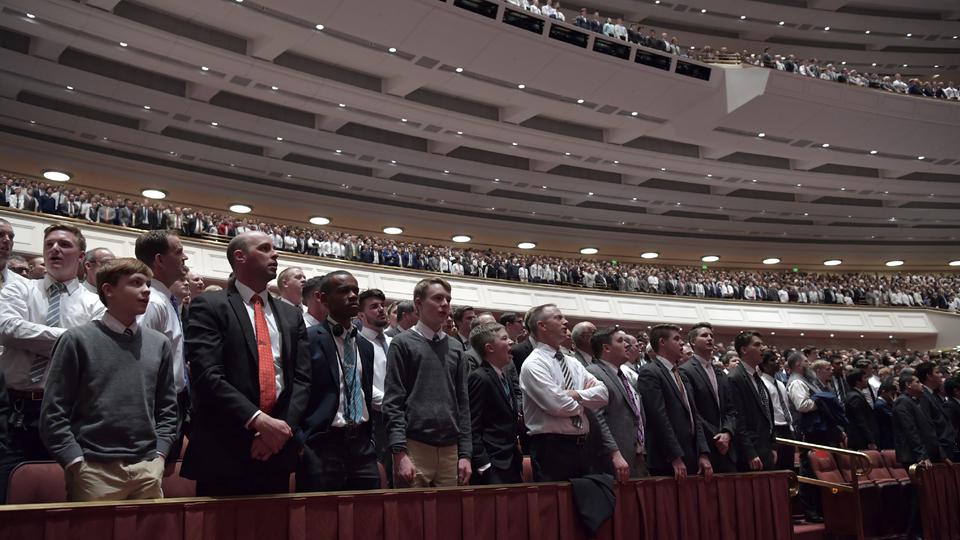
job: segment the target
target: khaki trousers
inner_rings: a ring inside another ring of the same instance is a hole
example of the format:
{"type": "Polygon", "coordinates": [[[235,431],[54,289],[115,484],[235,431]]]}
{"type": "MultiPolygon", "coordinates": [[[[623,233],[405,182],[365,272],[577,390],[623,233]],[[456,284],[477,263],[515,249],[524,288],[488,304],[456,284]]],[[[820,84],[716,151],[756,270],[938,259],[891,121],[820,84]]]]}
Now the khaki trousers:
{"type": "Polygon", "coordinates": [[[437,447],[407,439],[407,446],[408,454],[414,465],[416,472],[414,479],[409,487],[442,487],[458,485],[458,449],[457,445],[442,447],[437,447]]]}
{"type": "Polygon", "coordinates": [[[161,485],[164,469],[164,460],[157,458],[134,463],[128,463],[121,460],[103,461],[84,460],[78,464],[70,467],[65,471],[65,476],[68,501],[75,502],[84,502],[141,499],[156,499],[163,498],[161,485]]]}

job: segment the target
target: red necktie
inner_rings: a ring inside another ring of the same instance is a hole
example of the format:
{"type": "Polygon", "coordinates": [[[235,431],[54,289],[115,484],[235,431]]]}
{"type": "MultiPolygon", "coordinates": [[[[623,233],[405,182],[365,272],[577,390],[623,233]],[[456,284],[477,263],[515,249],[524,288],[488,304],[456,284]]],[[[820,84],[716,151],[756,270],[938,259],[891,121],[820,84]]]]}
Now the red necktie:
{"type": "Polygon", "coordinates": [[[274,358],[272,350],[268,325],[263,310],[263,300],[260,295],[256,294],[250,299],[254,309],[255,329],[257,341],[260,400],[260,411],[269,414],[276,402],[276,388],[274,358]]]}

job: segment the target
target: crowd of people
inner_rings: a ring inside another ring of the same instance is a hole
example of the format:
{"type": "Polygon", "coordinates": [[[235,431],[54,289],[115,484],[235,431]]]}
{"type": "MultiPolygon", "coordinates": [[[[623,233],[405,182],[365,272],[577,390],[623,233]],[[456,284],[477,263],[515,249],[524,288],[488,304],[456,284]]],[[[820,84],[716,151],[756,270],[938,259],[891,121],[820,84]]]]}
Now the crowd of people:
{"type": "MultiPolygon", "coordinates": [[[[116,258],[102,246],[88,246],[81,230],[71,223],[54,223],[43,231],[43,274],[28,280],[7,268],[16,231],[0,217],[0,485],[18,462],[53,459],[64,468],[67,496],[72,501],[162,498],[161,478],[184,449],[181,475],[195,481],[198,496],[250,495],[288,492],[291,472],[299,492],[521,483],[523,453],[529,453],[534,482],[564,481],[590,474],[607,474],[608,483],[653,475],[677,478],[726,472],[793,469],[794,447],[777,443],[779,437],[859,450],[894,449],[902,466],[957,460],[960,428],[960,353],[939,351],[778,349],[764,344],[761,332],[743,331],[729,344],[719,343],[707,321],[687,329],[661,323],[642,333],[582,321],[571,327],[557,304],[497,315],[453,302],[455,290],[438,274],[420,280],[408,299],[390,303],[380,289],[362,289],[346,269],[309,277],[298,267],[279,268],[279,251],[265,231],[242,232],[231,239],[225,251],[233,272],[226,288],[207,288],[189,272],[179,233],[173,230],[146,230],[136,239],[135,258],[116,258]],[[267,289],[276,278],[279,297],[267,289]]],[[[817,490],[802,494],[808,520],[821,520],[817,490]]],[[[808,460],[801,456],[801,473],[810,474],[808,460]]]]}
{"type": "Polygon", "coordinates": [[[822,64],[815,58],[799,59],[792,55],[781,55],[773,53],[766,47],[761,55],[752,54],[748,57],[744,56],[743,60],[750,64],[809,77],[857,86],[883,90],[887,92],[950,100],[960,100],[960,88],[952,81],[947,82],[935,80],[923,81],[917,78],[904,79],[899,72],[892,75],[884,75],[874,72],[860,73],[856,70],[845,67],[845,61],[840,67],[830,63],[822,64]]]}
{"type": "MultiPolygon", "coordinates": [[[[226,241],[241,233],[257,230],[269,235],[275,248],[281,251],[455,275],[625,292],[764,302],[919,307],[960,311],[960,273],[832,273],[744,270],[656,265],[561,257],[494,250],[434,245],[379,236],[273,223],[148,200],[134,201],[128,197],[1,175],[0,206],[74,218],[83,221],[146,230],[174,229],[185,235],[226,241]]],[[[30,272],[29,261],[13,260],[14,271],[30,272]]]]}

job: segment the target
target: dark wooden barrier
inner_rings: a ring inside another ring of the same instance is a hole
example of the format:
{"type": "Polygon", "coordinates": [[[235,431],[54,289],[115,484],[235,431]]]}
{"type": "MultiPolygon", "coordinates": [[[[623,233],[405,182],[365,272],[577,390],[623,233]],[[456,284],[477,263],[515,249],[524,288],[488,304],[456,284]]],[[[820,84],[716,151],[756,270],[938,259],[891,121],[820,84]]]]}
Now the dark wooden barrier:
{"type": "Polygon", "coordinates": [[[921,516],[925,538],[933,540],[960,540],[960,464],[947,465],[943,464],[937,464],[928,468],[919,468],[916,472],[915,480],[919,480],[918,488],[920,499],[921,516]]]}

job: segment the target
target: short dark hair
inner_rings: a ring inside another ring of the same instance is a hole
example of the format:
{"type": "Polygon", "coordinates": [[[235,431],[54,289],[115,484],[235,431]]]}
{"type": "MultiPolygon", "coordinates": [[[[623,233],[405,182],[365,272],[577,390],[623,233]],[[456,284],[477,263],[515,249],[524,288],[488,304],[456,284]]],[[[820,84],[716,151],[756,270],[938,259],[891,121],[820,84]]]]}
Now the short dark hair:
{"type": "Polygon", "coordinates": [[[921,383],[925,384],[928,377],[934,373],[935,368],[935,364],[932,362],[923,362],[916,367],[915,375],[921,383]]]}
{"type": "Polygon", "coordinates": [[[398,321],[403,318],[406,314],[415,312],[415,306],[412,300],[404,300],[397,303],[396,314],[398,321]]]}
{"type": "Polygon", "coordinates": [[[134,258],[118,258],[106,262],[100,266],[96,274],[96,289],[102,303],[108,307],[107,303],[107,299],[103,291],[103,285],[107,284],[116,285],[122,277],[129,276],[138,273],[144,274],[148,279],[152,279],[153,275],[151,270],[146,264],[139,260],[134,258]]]}
{"type": "Polygon", "coordinates": [[[738,355],[742,354],[742,349],[750,344],[754,337],[762,339],[762,335],[758,331],[749,330],[741,332],[737,335],[734,341],[734,347],[738,355]]]}
{"type": "Polygon", "coordinates": [[[351,273],[345,270],[336,270],[329,273],[322,277],[319,285],[319,289],[322,294],[330,294],[334,289],[332,282],[334,278],[341,277],[353,277],[351,273]]]}
{"type": "Polygon", "coordinates": [[[849,388],[853,389],[859,382],[863,380],[865,376],[865,372],[860,369],[855,369],[846,375],[846,381],[849,388]]]}
{"type": "Polygon", "coordinates": [[[152,230],[142,234],[136,239],[135,246],[135,257],[152,269],[156,256],[167,252],[170,247],[169,236],[175,235],[175,232],[163,230],[152,230]]]}
{"type": "Polygon", "coordinates": [[[518,315],[514,312],[506,312],[502,313],[499,319],[499,323],[504,326],[515,323],[518,317],[518,315]]]}
{"type": "Polygon", "coordinates": [[[603,350],[603,346],[611,344],[614,334],[622,330],[619,326],[615,325],[613,326],[605,327],[598,330],[592,335],[590,342],[592,354],[596,358],[600,358],[603,350]]]}
{"type": "Polygon", "coordinates": [[[902,372],[898,380],[899,384],[899,388],[901,392],[905,392],[908,386],[916,376],[913,372],[907,373],[902,372]]]}
{"type": "Polygon", "coordinates": [[[889,377],[882,381],[878,389],[878,393],[882,393],[892,391],[897,389],[897,386],[893,377],[889,377]]]}
{"type": "Polygon", "coordinates": [[[863,358],[854,361],[854,366],[858,369],[864,369],[873,367],[873,363],[870,360],[863,358]]]}
{"type": "Polygon", "coordinates": [[[802,353],[805,355],[809,355],[811,352],[815,351],[819,351],[819,348],[814,346],[807,346],[802,349],[802,353]]]}
{"type": "Polygon", "coordinates": [[[673,332],[679,332],[682,330],[679,326],[671,324],[658,324],[651,329],[650,336],[650,341],[649,343],[654,352],[659,352],[659,341],[662,339],[668,339],[673,332]]]}
{"type": "Polygon", "coordinates": [[[86,251],[86,241],[81,230],[77,227],[68,223],[55,223],[45,228],[43,236],[44,242],[51,232],[62,231],[68,232],[74,235],[76,239],[81,251],[86,251]]]}
{"type": "Polygon", "coordinates": [[[706,328],[713,332],[713,327],[710,323],[706,322],[698,322],[690,329],[687,336],[688,342],[693,342],[697,335],[700,328],[706,328]]]}
{"type": "Polygon", "coordinates": [[[325,276],[316,276],[311,278],[306,281],[302,290],[302,300],[305,304],[309,298],[312,297],[315,292],[320,289],[321,282],[325,276]]]}
{"type": "Polygon", "coordinates": [[[770,361],[771,360],[776,360],[779,354],[775,349],[769,348],[764,350],[761,357],[761,365],[770,361]]]}
{"type": "Polygon", "coordinates": [[[474,307],[468,306],[456,306],[452,312],[452,316],[455,322],[460,323],[463,319],[467,311],[475,311],[474,307]]]}
{"type": "Polygon", "coordinates": [[[379,300],[382,302],[386,302],[386,298],[384,294],[381,290],[377,289],[368,289],[361,292],[358,297],[358,302],[361,309],[364,309],[364,304],[366,300],[373,299],[379,300]]]}
{"type": "Polygon", "coordinates": [[[955,376],[946,380],[944,384],[944,392],[947,397],[952,397],[953,393],[960,387],[960,376],[955,376]]]}

